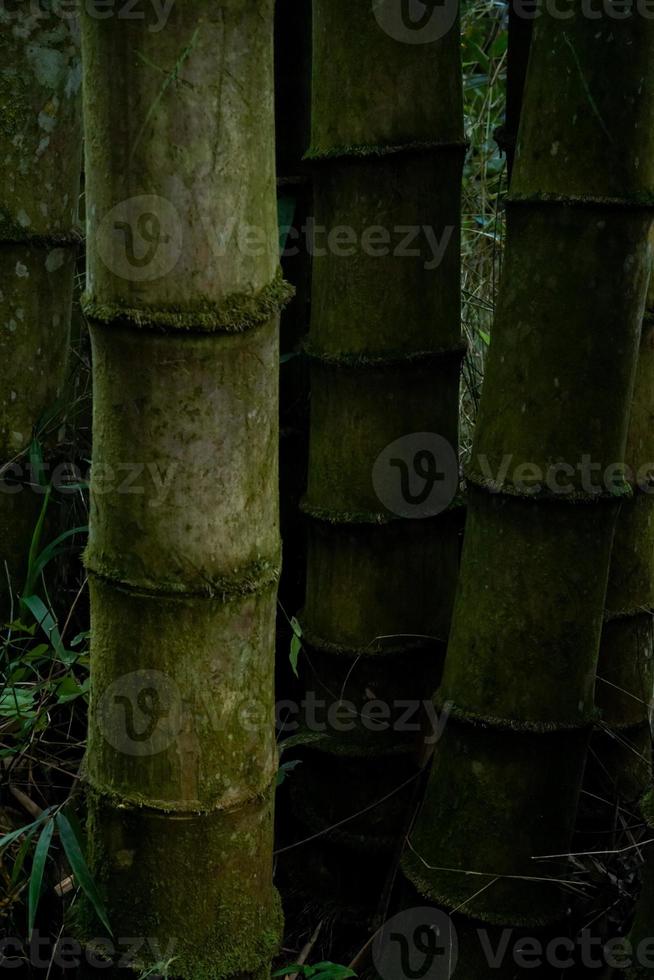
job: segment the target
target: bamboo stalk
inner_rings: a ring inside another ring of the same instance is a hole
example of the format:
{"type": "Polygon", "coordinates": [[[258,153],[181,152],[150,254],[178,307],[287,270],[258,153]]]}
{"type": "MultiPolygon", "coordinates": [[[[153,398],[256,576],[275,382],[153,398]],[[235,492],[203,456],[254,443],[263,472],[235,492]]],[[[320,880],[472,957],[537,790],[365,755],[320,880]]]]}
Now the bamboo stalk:
{"type": "MultiPolygon", "coordinates": [[[[416,740],[392,730],[375,736],[360,718],[371,697],[392,707],[406,697],[417,707],[438,682],[451,613],[458,563],[458,515],[398,507],[381,494],[373,476],[377,459],[393,442],[432,432],[449,442],[456,490],[460,359],[460,184],[463,158],[462,87],[457,24],[433,43],[410,45],[389,31],[383,15],[364,0],[315,0],[312,141],[308,156],[313,163],[316,228],[311,327],[307,349],[311,364],[311,418],[308,489],[303,504],[308,530],[307,597],[301,620],[307,656],[306,686],[333,708],[344,698],[354,704],[354,731],[344,735],[332,730],[306,750],[307,762],[297,770],[290,785],[297,816],[311,832],[323,834],[322,880],[344,876],[332,889],[350,907],[385,868],[378,855],[390,856],[411,794],[395,792],[418,767],[412,754],[416,740]],[[439,261],[432,261],[425,227],[445,244],[439,261]],[[342,249],[332,238],[339,228],[358,244],[342,249]],[[365,814],[336,832],[329,828],[361,810],[365,814]],[[413,250],[407,255],[397,250],[409,233],[413,250]],[[362,868],[371,865],[372,877],[366,882],[362,868]],[[371,228],[378,242],[368,243],[371,228]]],[[[415,445],[407,465],[428,445],[415,445]]]]}
{"type": "Polygon", "coordinates": [[[654,31],[639,19],[590,21],[575,7],[563,26],[550,12],[536,21],[508,217],[508,233],[504,275],[468,478],[469,508],[460,583],[443,682],[437,701],[450,707],[452,718],[438,747],[426,798],[404,859],[404,871],[421,896],[491,924],[543,927],[560,919],[567,904],[561,865],[532,861],[535,855],[565,853],[569,847],[590,728],[595,717],[594,687],[613,532],[619,505],[630,490],[623,476],[609,468],[623,462],[649,268],[653,169],[652,87],[647,83],[654,53],[654,31]],[[480,892],[470,884],[469,872],[489,875],[492,885],[480,892]],[[584,456],[599,469],[584,469],[584,456]],[[559,463],[572,468],[552,472],[559,463]]]}
{"type": "MultiPolygon", "coordinates": [[[[92,682],[88,758],[90,861],[116,935],[155,936],[174,945],[173,972],[186,979],[265,976],[280,940],[281,912],[272,880],[273,799],[277,763],[274,733],[273,663],[275,599],[280,557],[278,518],[278,313],[289,292],[279,276],[273,128],[273,0],[223,0],[212,5],[195,2],[174,5],[164,29],[153,32],[147,20],[83,18],[90,272],[85,307],[91,323],[95,393],[91,531],[87,556],[92,602],[92,682]],[[115,476],[127,462],[142,467],[127,493],[115,476]]],[[[87,905],[80,922],[87,937],[98,933],[87,905]]],[[[132,969],[154,966],[145,953],[132,969]]]]}
{"type": "Polygon", "coordinates": [[[80,236],[77,222],[81,161],[81,72],[79,42],[74,20],[58,17],[55,7],[48,4],[29,11],[0,10],[0,154],[4,163],[0,180],[0,366],[0,542],[0,607],[7,616],[11,596],[22,589],[31,538],[43,500],[32,485],[32,477],[25,457],[35,429],[63,392],[67,368],[75,260],[80,236]]]}
{"type": "Polygon", "coordinates": [[[651,738],[649,716],[654,688],[654,504],[652,478],[654,463],[654,430],[652,426],[652,407],[654,403],[654,286],[651,282],[641,337],[640,350],[627,444],[626,461],[633,475],[634,498],[623,501],[618,519],[612,553],[596,688],[596,703],[601,712],[601,730],[594,735],[588,777],[595,779],[603,795],[615,796],[631,804],[639,800],[651,782],[651,738]]]}

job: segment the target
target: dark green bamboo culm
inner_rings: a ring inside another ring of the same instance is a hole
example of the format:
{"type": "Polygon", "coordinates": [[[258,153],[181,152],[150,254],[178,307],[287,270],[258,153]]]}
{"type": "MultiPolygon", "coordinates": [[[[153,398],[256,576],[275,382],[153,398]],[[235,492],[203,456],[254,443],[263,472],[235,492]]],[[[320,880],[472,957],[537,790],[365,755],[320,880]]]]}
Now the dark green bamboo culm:
{"type": "Polygon", "coordinates": [[[639,980],[654,976],[654,820],[654,791],[650,788],[640,803],[640,809],[645,821],[645,840],[641,845],[644,861],[642,886],[636,907],[634,919],[628,938],[631,948],[627,950],[631,962],[629,967],[623,973],[625,980],[639,980]]]}
{"type": "MultiPolygon", "coordinates": [[[[290,782],[296,814],[306,834],[318,834],[324,862],[314,861],[314,887],[330,889],[342,911],[379,896],[378,877],[395,842],[418,765],[410,754],[419,734],[391,730],[404,713],[403,700],[414,705],[408,726],[418,724],[420,700],[428,697],[440,678],[458,568],[458,516],[450,509],[435,515],[400,495],[400,467],[404,464],[415,496],[426,488],[418,464],[432,453],[431,433],[450,445],[438,468],[447,465],[452,498],[457,484],[458,391],[462,348],[460,330],[460,187],[463,158],[462,83],[457,22],[432,43],[408,44],[399,30],[394,2],[372,5],[366,0],[315,0],[313,11],[313,98],[311,160],[314,166],[315,233],[311,329],[306,352],[311,362],[311,411],[308,489],[302,506],[308,522],[307,597],[301,621],[305,651],[303,678],[308,694],[323,702],[319,732],[308,723],[313,744],[290,782]],[[369,700],[381,701],[388,709],[386,725],[368,725],[362,715],[369,700]],[[326,718],[326,707],[343,707],[335,723],[326,718]]],[[[298,864],[306,866],[306,853],[298,851],[298,864]]]]}
{"type": "Polygon", "coordinates": [[[445,670],[436,705],[449,707],[449,722],[438,746],[425,801],[403,858],[404,871],[423,899],[500,926],[544,927],[564,916],[566,862],[537,859],[569,851],[590,729],[596,716],[594,687],[614,526],[619,506],[630,489],[613,464],[623,464],[651,255],[648,243],[654,187],[654,26],[638,18],[589,20],[576,7],[564,24],[545,11],[535,24],[518,146],[508,209],[508,239],[501,291],[468,478],[469,503],[460,582],[445,670]]]}
{"type": "Polygon", "coordinates": [[[306,230],[312,211],[312,186],[310,168],[303,158],[310,141],[311,8],[310,0],[277,0],[275,8],[275,73],[278,212],[284,277],[295,288],[295,294],[281,317],[280,416],[280,470],[281,526],[284,549],[284,557],[279,596],[282,609],[278,618],[280,649],[286,652],[278,658],[279,677],[283,688],[287,688],[290,670],[288,655],[291,633],[289,622],[303,602],[306,559],[305,528],[298,508],[305,488],[308,452],[309,385],[307,361],[301,356],[301,345],[309,329],[311,278],[311,260],[306,238],[306,230]]]}
{"type": "MultiPolygon", "coordinates": [[[[94,377],[94,452],[90,541],[86,558],[92,599],[92,682],[86,778],[89,790],[90,863],[115,936],[154,936],[173,959],[169,974],[192,980],[265,977],[280,940],[281,913],[273,882],[273,799],[277,766],[273,704],[275,612],[280,556],[278,520],[278,312],[288,293],[279,270],[274,154],[273,0],[192,0],[174,5],[163,30],[145,19],[83,17],[89,284],[84,306],[91,325],[94,377]]],[[[103,934],[89,906],[78,917],[85,937],[103,934]]],[[[151,968],[160,957],[145,943],[132,969],[151,968]]]]}
{"type": "Polygon", "coordinates": [[[529,56],[534,19],[525,16],[525,11],[528,5],[522,0],[509,0],[506,97],[505,123],[497,130],[495,136],[499,146],[506,156],[509,182],[512,176],[529,56]]]}
{"type": "Polygon", "coordinates": [[[63,392],[66,377],[76,253],[79,241],[78,211],[81,164],[81,69],[78,33],[72,19],[60,17],[49,2],[30,11],[0,10],[0,153],[3,163],[0,179],[0,369],[1,373],[0,449],[0,616],[9,616],[10,598],[22,590],[31,538],[44,498],[36,492],[26,453],[35,430],[63,392]]]}
{"type": "MultiPolygon", "coordinates": [[[[627,446],[626,461],[633,475],[634,498],[623,501],[615,532],[598,669],[596,704],[601,711],[600,730],[593,736],[587,776],[595,784],[587,786],[607,800],[612,819],[616,798],[629,805],[637,802],[650,784],[652,753],[649,715],[653,691],[654,622],[654,285],[650,282],[646,315],[644,319],[627,446]]],[[[588,802],[597,811],[596,799],[588,802]]]]}

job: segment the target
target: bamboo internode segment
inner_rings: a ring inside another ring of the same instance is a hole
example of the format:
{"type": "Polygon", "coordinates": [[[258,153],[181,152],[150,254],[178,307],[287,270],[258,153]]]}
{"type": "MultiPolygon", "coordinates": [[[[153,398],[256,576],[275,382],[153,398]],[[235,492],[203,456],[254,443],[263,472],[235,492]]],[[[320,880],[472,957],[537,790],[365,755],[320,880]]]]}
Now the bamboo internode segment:
{"type": "Polygon", "coordinates": [[[625,459],[632,473],[633,497],[622,503],[615,531],[596,684],[596,700],[606,732],[594,737],[593,748],[597,758],[593,770],[595,778],[609,796],[617,794],[632,803],[639,799],[651,781],[651,742],[649,718],[654,690],[654,483],[654,428],[652,421],[654,398],[654,282],[650,279],[646,313],[644,317],[625,459]]]}
{"type": "MultiPolygon", "coordinates": [[[[187,979],[264,976],[281,937],[281,911],[272,879],[274,781],[277,768],[273,680],[276,592],[280,561],[278,502],[278,312],[290,293],[279,272],[274,153],[273,72],[273,0],[225,0],[209,5],[199,1],[174,5],[163,31],[151,31],[146,20],[82,18],[86,104],[89,269],[85,307],[91,323],[94,372],[94,449],[91,526],[87,556],[92,598],[92,686],[87,776],[90,792],[92,870],[104,893],[114,934],[155,935],[175,941],[175,972],[187,979]],[[200,841],[203,864],[202,889],[188,870],[196,863],[200,841]],[[140,735],[134,719],[150,721],[140,735]],[[131,481],[120,479],[127,464],[131,481]]],[[[98,935],[88,905],[79,917],[85,935],[98,935]]]]}
{"type": "Polygon", "coordinates": [[[564,854],[569,847],[591,725],[595,716],[594,687],[614,527],[620,504],[631,492],[629,481],[618,472],[605,484],[606,475],[625,461],[628,428],[651,255],[649,244],[654,157],[644,152],[654,132],[654,88],[649,84],[654,51],[654,25],[642,18],[589,20],[576,7],[563,25],[550,11],[536,21],[507,221],[507,246],[501,291],[470,466],[471,485],[460,585],[439,704],[453,711],[439,746],[426,799],[404,858],[404,871],[422,894],[494,924],[542,926],[563,914],[566,896],[558,882],[566,866],[533,861],[540,854],[564,854]],[[547,485],[545,474],[564,465],[560,488],[547,485]],[[488,875],[482,893],[470,874],[488,875]],[[590,484],[585,480],[584,459],[592,464],[590,484]]]}
{"type": "Polygon", "coordinates": [[[2,543],[0,594],[20,591],[31,538],[43,499],[26,482],[11,481],[11,463],[28,448],[36,426],[62,395],[66,375],[76,252],[80,237],[77,221],[81,163],[81,71],[79,43],[73,22],[40,9],[21,12],[19,21],[13,12],[0,11],[0,156],[4,164],[0,176],[0,354],[2,394],[0,404],[0,467],[2,484],[0,498],[0,539],[2,543]]]}
{"type": "MultiPolygon", "coordinates": [[[[313,29],[314,45],[312,139],[305,158],[312,163],[316,228],[346,228],[355,246],[314,251],[311,332],[305,348],[310,356],[312,391],[308,488],[302,506],[308,525],[307,599],[300,620],[319,695],[333,702],[352,699],[359,713],[371,696],[393,705],[400,698],[429,699],[441,675],[443,646],[449,629],[458,565],[460,511],[444,505],[438,514],[407,514],[407,508],[383,498],[374,478],[375,465],[390,445],[424,434],[440,438],[452,456],[453,498],[458,484],[458,394],[462,348],[460,320],[460,185],[464,153],[461,71],[457,24],[432,44],[410,45],[388,33],[368,0],[315,0],[313,29]]],[[[358,720],[353,731],[308,747],[312,760],[297,783],[295,810],[308,827],[326,828],[339,807],[324,808],[325,785],[364,805],[382,797],[417,768],[411,756],[412,740],[397,732],[375,736],[358,720]]],[[[388,851],[406,808],[406,794],[397,796],[336,837],[360,865],[364,853],[388,851]]]]}
{"type": "Polygon", "coordinates": [[[646,838],[642,846],[645,859],[642,887],[637,906],[635,918],[628,937],[632,947],[636,954],[630,967],[625,973],[626,980],[645,980],[653,975],[654,969],[651,964],[652,924],[654,917],[654,791],[650,788],[641,801],[640,808],[646,824],[646,838]]]}

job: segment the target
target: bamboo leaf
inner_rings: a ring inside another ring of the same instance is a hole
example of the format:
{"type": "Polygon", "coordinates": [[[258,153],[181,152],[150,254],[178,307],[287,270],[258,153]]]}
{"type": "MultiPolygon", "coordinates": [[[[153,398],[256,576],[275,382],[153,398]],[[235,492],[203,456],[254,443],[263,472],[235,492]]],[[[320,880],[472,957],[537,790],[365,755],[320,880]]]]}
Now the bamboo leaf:
{"type": "Polygon", "coordinates": [[[294,616],[290,622],[293,631],[293,635],[291,642],[289,658],[292,669],[296,677],[298,677],[298,665],[299,655],[302,649],[302,629],[298,620],[294,616]]]}
{"type": "Polygon", "coordinates": [[[34,573],[34,569],[38,556],[45,519],[51,496],[52,489],[50,485],[46,492],[45,496],[37,522],[32,535],[28,557],[28,569],[25,584],[23,590],[23,594],[30,595],[33,591],[33,584],[36,580],[34,573]]]}
{"type": "Polygon", "coordinates": [[[23,834],[28,832],[34,829],[44,821],[49,814],[50,810],[49,807],[33,822],[15,831],[0,837],[0,849],[8,845],[18,838],[23,834]]]}
{"type": "Polygon", "coordinates": [[[278,215],[279,237],[279,246],[280,254],[284,253],[288,236],[293,225],[293,221],[296,207],[296,195],[284,194],[278,197],[278,215]]]}
{"type": "Polygon", "coordinates": [[[50,819],[43,828],[36,846],[30,879],[28,898],[28,936],[32,934],[41,893],[44,870],[54,830],[54,822],[50,819]]]}
{"type": "Polygon", "coordinates": [[[71,658],[66,659],[66,655],[57,624],[52,614],[38,596],[30,595],[22,599],[23,604],[32,612],[38,624],[45,633],[58,656],[66,663],[70,662],[71,658]]]}
{"type": "Polygon", "coordinates": [[[37,827],[33,826],[26,834],[23,842],[19,850],[13,865],[11,876],[11,884],[15,885],[18,880],[21,871],[31,844],[32,839],[36,831],[37,827]]]}
{"type": "Polygon", "coordinates": [[[45,488],[47,485],[47,481],[45,477],[45,468],[42,447],[37,438],[33,438],[29,448],[29,452],[30,468],[33,479],[38,486],[45,488]]]}
{"type": "Polygon", "coordinates": [[[63,553],[64,549],[60,547],[63,542],[78,534],[84,534],[88,533],[88,525],[84,525],[67,530],[46,546],[35,561],[33,566],[30,571],[26,584],[25,591],[29,594],[33,593],[40,574],[51,561],[63,553]]]}
{"type": "Polygon", "coordinates": [[[298,678],[298,665],[299,655],[302,649],[302,641],[295,635],[291,638],[291,643],[289,659],[294,675],[298,678]]]}
{"type": "Polygon", "coordinates": [[[93,906],[100,920],[111,935],[113,935],[102,899],[89,870],[76,835],[68,818],[60,811],[55,817],[62,844],[76,881],[93,906]]]}

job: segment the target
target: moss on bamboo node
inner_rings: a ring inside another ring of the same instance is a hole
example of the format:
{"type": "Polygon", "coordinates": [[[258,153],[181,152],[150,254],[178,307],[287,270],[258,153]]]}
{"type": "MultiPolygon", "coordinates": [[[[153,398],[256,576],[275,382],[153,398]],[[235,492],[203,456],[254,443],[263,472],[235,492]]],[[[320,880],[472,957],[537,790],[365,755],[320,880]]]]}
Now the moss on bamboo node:
{"type": "Polygon", "coordinates": [[[100,784],[96,778],[91,778],[85,766],[83,766],[81,776],[87,788],[87,792],[97,800],[101,800],[113,807],[125,811],[139,810],[155,814],[173,815],[181,819],[189,819],[222,813],[227,815],[262,804],[272,793],[276,784],[277,770],[268,774],[266,780],[257,791],[227,806],[218,801],[213,806],[193,807],[180,800],[156,800],[135,792],[128,795],[117,792],[110,787],[100,784]]]}
{"type": "Polygon", "coordinates": [[[54,233],[46,235],[34,234],[20,224],[6,208],[0,207],[0,243],[22,244],[44,248],[69,246],[76,247],[83,241],[83,234],[79,228],[73,228],[68,232],[54,233]]]}
{"type": "Polygon", "coordinates": [[[279,555],[269,558],[261,558],[229,574],[206,574],[204,586],[191,588],[182,583],[176,587],[169,584],[159,589],[152,582],[145,585],[139,582],[126,580],[121,577],[120,570],[110,565],[100,556],[94,555],[90,545],[82,557],[88,573],[107,582],[120,591],[145,597],[167,597],[172,599],[203,598],[221,601],[225,603],[260,593],[277,586],[281,572],[281,559],[279,555]]]}
{"type": "Polygon", "coordinates": [[[303,157],[304,160],[316,163],[339,159],[363,159],[404,154],[445,151],[465,153],[469,144],[464,140],[456,141],[434,141],[413,141],[397,144],[357,144],[338,146],[323,147],[316,145],[310,147],[303,157]]]}
{"type": "Polygon", "coordinates": [[[273,281],[257,292],[250,294],[243,293],[228,295],[219,303],[203,303],[182,309],[172,305],[160,308],[132,308],[119,303],[113,304],[100,303],[87,293],[82,296],[82,307],[87,317],[96,323],[113,326],[128,326],[162,332],[215,333],[238,334],[254,329],[266,323],[276,316],[295,294],[294,287],[287,283],[280,272],[273,281]]]}
{"type": "Polygon", "coordinates": [[[449,347],[432,350],[403,351],[399,350],[360,352],[348,352],[322,351],[312,346],[311,341],[306,341],[302,347],[303,353],[310,359],[327,367],[358,369],[375,369],[420,366],[445,360],[452,360],[458,364],[465,356],[469,347],[465,342],[449,347]]]}
{"type": "Polygon", "coordinates": [[[386,658],[400,657],[410,653],[445,648],[444,640],[434,637],[422,637],[418,638],[407,636],[403,642],[396,642],[392,644],[384,644],[377,639],[365,646],[347,646],[330,641],[317,635],[304,625],[302,612],[299,617],[303,632],[303,640],[309,648],[341,658],[355,660],[369,657],[377,659],[381,657],[386,658]]]}
{"type": "Polygon", "coordinates": [[[541,485],[539,489],[525,490],[507,482],[501,482],[482,475],[467,467],[464,471],[464,478],[466,485],[470,484],[492,495],[512,497],[527,501],[532,500],[539,503],[588,504],[614,503],[632,497],[634,492],[632,486],[626,481],[611,489],[598,490],[596,493],[578,489],[564,492],[560,490],[555,491],[541,485]]]}
{"type": "Polygon", "coordinates": [[[654,194],[649,192],[624,198],[596,196],[573,196],[561,195],[550,192],[540,192],[532,194],[519,194],[514,192],[507,197],[505,202],[508,207],[512,206],[539,205],[547,206],[551,205],[574,208],[589,208],[626,210],[654,208],[654,194]]]}
{"type": "Polygon", "coordinates": [[[397,733],[385,731],[374,733],[361,729],[357,729],[345,734],[336,735],[329,732],[317,732],[307,729],[302,729],[296,734],[283,741],[280,747],[283,751],[293,748],[304,748],[328,755],[349,758],[377,758],[381,756],[396,757],[414,755],[415,747],[411,740],[398,740],[397,733]]]}
{"type": "MultiPolygon", "coordinates": [[[[340,511],[334,509],[314,506],[304,499],[300,503],[300,510],[307,518],[324,524],[337,525],[368,526],[372,525],[383,526],[402,523],[414,523],[415,519],[394,515],[388,512],[369,512],[365,511],[353,512],[340,511]]],[[[421,518],[421,524],[428,522],[435,522],[447,515],[453,510],[458,509],[466,505],[463,495],[457,495],[447,508],[434,516],[421,518]]]]}
{"type": "Polygon", "coordinates": [[[571,719],[560,719],[553,721],[541,721],[507,718],[493,715],[491,711],[484,713],[469,710],[457,704],[440,691],[434,697],[435,708],[461,724],[477,728],[485,728],[497,731],[531,734],[546,736],[564,732],[589,730],[599,719],[599,711],[594,706],[582,716],[571,719]]]}
{"type": "Polygon", "coordinates": [[[311,505],[303,499],[300,503],[300,512],[310,519],[323,523],[335,525],[386,525],[399,522],[403,519],[384,512],[348,512],[338,511],[311,505]]]}
{"type": "MultiPolygon", "coordinates": [[[[449,896],[446,891],[433,886],[425,874],[419,857],[407,849],[402,860],[402,872],[425,900],[447,910],[454,911],[490,925],[503,926],[509,925],[513,928],[543,928],[560,921],[562,908],[550,915],[518,915],[512,910],[509,923],[505,914],[494,915],[474,905],[474,901],[461,903],[459,898],[449,896]]],[[[475,874],[473,880],[479,883],[485,878],[489,883],[499,877],[491,873],[480,873],[475,874]]],[[[468,872],[461,870],[460,874],[464,878],[468,872]]],[[[470,892],[474,895],[475,889],[471,887],[470,892]]],[[[556,887],[554,881],[551,887],[556,887]]]]}

